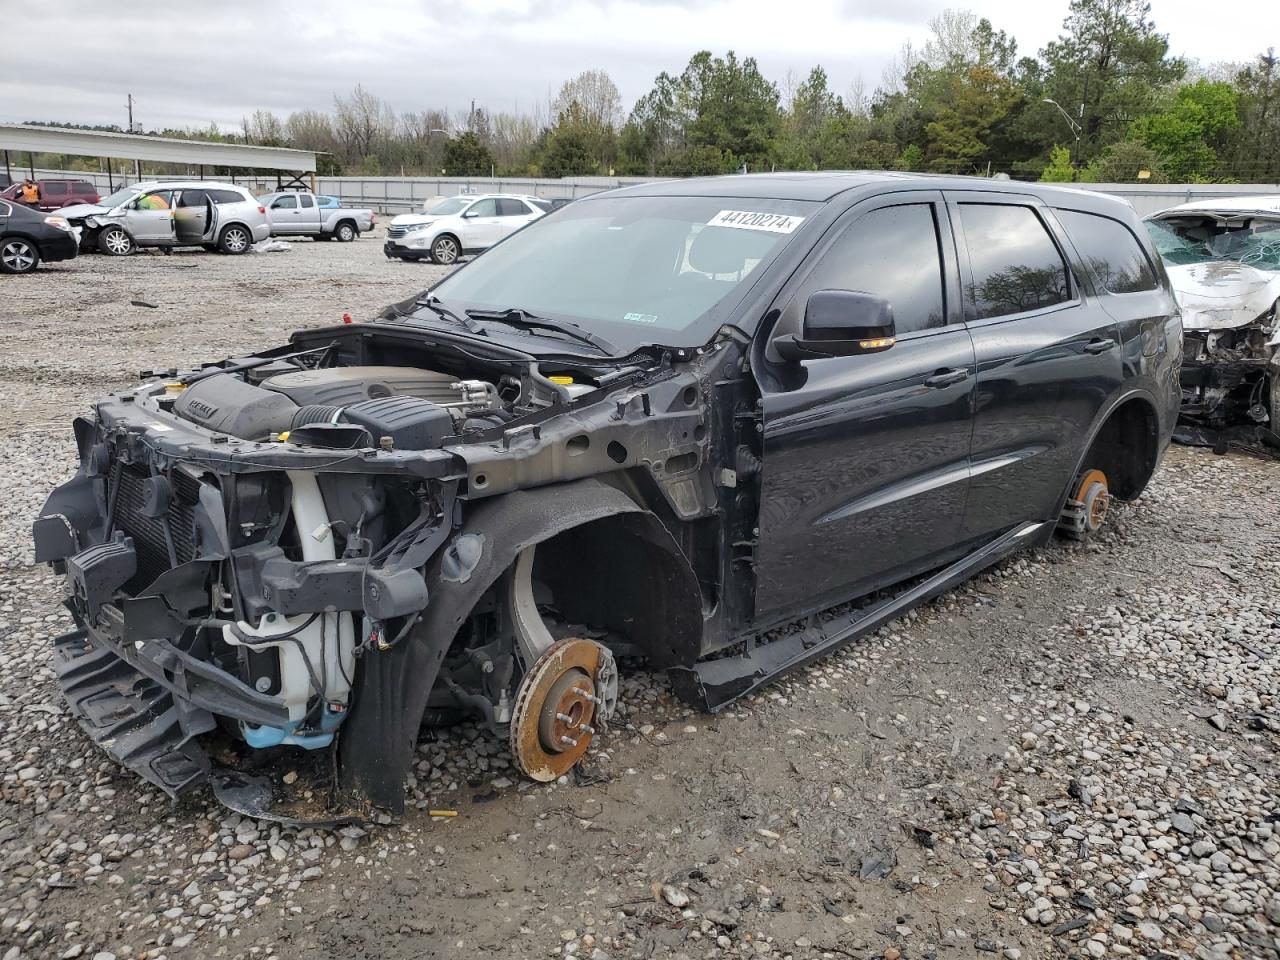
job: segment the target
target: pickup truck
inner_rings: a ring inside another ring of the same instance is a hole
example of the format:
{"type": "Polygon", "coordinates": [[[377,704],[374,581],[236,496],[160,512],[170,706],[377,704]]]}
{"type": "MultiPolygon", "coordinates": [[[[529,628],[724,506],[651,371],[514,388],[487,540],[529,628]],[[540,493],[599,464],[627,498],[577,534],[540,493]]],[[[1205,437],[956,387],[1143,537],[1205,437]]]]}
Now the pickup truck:
{"type": "Polygon", "coordinates": [[[377,219],[373,210],[322,206],[321,199],[309,192],[288,191],[260,196],[259,200],[266,209],[273,236],[301,235],[347,242],[358,239],[360,233],[372,230],[377,219]]]}

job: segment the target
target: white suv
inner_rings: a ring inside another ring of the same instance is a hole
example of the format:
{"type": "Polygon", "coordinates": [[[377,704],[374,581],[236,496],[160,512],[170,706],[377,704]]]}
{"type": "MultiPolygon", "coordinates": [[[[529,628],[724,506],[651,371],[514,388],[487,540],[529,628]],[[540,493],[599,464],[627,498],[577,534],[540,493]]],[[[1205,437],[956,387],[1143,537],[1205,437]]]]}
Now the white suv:
{"type": "Polygon", "coordinates": [[[551,205],[532,196],[497,194],[461,195],[440,200],[424,213],[400,215],[392,219],[387,229],[384,250],[385,256],[409,260],[428,258],[439,264],[452,264],[462,256],[481,252],[548,212],[551,205]]]}

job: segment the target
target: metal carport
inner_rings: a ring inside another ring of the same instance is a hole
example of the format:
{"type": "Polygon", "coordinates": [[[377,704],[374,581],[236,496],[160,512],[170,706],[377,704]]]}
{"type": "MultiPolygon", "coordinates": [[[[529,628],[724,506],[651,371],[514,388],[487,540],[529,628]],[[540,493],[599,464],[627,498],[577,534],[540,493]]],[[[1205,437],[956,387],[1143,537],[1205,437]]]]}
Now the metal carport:
{"type": "Polygon", "coordinates": [[[277,180],[285,173],[291,174],[291,182],[299,181],[303,174],[310,174],[313,190],[316,167],[316,152],[286,148],[188,140],[110,132],[0,122],[0,150],[4,152],[5,172],[11,176],[9,151],[103,157],[108,159],[108,176],[111,158],[193,165],[203,168],[207,166],[248,168],[277,171],[277,180]]]}

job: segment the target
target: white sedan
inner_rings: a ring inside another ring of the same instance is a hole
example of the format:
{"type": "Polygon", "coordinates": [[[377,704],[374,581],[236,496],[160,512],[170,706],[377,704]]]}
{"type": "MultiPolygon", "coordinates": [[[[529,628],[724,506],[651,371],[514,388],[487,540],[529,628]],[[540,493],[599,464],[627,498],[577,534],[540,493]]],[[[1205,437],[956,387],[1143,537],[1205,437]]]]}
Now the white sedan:
{"type": "Polygon", "coordinates": [[[550,204],[532,196],[497,194],[455,196],[441,200],[424,213],[395,216],[388,226],[384,246],[385,256],[408,260],[429,259],[438,264],[450,265],[463,256],[482,252],[550,210],[550,204]]]}

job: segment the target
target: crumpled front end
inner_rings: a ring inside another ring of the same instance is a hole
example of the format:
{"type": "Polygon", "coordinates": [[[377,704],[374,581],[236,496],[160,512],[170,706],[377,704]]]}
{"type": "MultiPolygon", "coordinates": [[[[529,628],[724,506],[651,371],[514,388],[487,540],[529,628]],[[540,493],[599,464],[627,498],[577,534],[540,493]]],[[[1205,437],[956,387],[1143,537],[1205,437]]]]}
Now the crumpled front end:
{"type": "Polygon", "coordinates": [[[37,558],[65,574],[68,605],[79,629],[55,640],[55,669],[71,709],[86,732],[114,759],[175,797],[209,780],[225,803],[252,814],[313,822],[332,819],[329,748],[351,708],[357,656],[388,648],[405,635],[430,599],[420,569],[450,533],[456,481],[448,479],[452,458],[441,451],[347,451],[247,440],[203,428],[175,414],[182,393],[155,382],[99,403],[96,420],[78,419],[74,425],[82,463],[76,477],[53,492],[33,527],[37,558]],[[317,774],[300,780],[295,796],[286,796],[278,777],[255,783],[256,774],[276,748],[301,748],[301,767],[317,774]]]}

